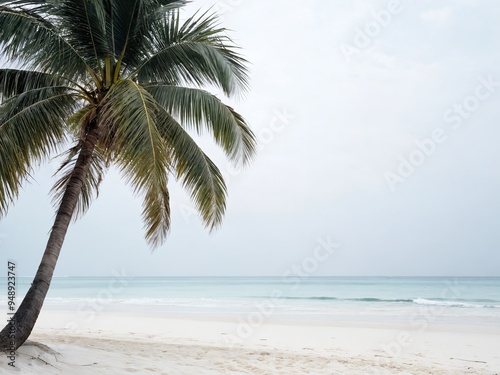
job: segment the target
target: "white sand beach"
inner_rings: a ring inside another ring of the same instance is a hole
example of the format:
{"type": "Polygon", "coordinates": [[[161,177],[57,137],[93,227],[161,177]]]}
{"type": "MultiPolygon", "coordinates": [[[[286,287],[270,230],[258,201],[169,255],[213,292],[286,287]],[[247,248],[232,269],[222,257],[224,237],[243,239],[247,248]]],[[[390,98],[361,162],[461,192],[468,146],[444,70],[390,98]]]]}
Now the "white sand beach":
{"type": "Polygon", "coordinates": [[[3,353],[0,359],[0,373],[38,374],[159,374],[379,374],[477,374],[500,375],[500,326],[445,325],[431,325],[419,328],[388,324],[348,323],[323,325],[313,322],[266,321],[248,331],[235,319],[207,319],[138,314],[102,312],[87,318],[87,323],[73,311],[43,311],[29,343],[18,350],[14,368],[8,365],[9,361],[3,353]]]}

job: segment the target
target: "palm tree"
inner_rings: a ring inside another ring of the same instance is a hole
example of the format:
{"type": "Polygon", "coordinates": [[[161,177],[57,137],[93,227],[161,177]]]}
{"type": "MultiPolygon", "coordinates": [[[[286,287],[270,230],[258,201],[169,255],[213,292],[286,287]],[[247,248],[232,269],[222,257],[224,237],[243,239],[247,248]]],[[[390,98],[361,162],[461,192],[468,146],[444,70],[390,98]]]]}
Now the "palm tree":
{"type": "Polygon", "coordinates": [[[181,23],[180,11],[187,1],[163,0],[0,0],[0,50],[9,62],[20,69],[0,68],[0,216],[5,215],[35,166],[67,148],[53,190],[57,212],[41,262],[30,288],[14,316],[14,338],[9,338],[9,324],[0,332],[0,350],[21,346],[30,335],[43,304],[69,224],[72,220],[85,212],[96,195],[104,174],[111,164],[118,168],[136,193],[144,197],[143,210],[147,242],[154,248],[164,243],[170,226],[168,179],[172,174],[188,190],[205,225],[212,230],[220,225],[225,210],[226,186],[217,167],[198,146],[188,132],[209,132],[232,162],[246,164],[253,156],[256,144],[254,135],[241,115],[202,87],[209,86],[229,97],[247,90],[247,63],[218,21],[217,16],[209,13],[196,14],[181,23]]]}

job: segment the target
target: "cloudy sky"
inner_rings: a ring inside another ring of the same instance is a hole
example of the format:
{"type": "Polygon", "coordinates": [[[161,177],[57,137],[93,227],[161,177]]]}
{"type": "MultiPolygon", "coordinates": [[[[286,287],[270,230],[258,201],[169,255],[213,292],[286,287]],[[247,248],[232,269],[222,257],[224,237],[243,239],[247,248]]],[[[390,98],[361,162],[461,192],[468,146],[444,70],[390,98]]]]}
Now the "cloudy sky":
{"type": "MultiPolygon", "coordinates": [[[[184,191],[172,183],[173,228],[166,244],[152,253],[144,241],[140,215],[141,203],[113,170],[107,176],[99,197],[86,216],[70,227],[55,275],[110,275],[116,270],[132,275],[245,275],[281,275],[291,271],[313,276],[362,275],[455,275],[500,276],[500,171],[496,162],[500,159],[500,105],[500,8],[495,1],[452,0],[448,1],[234,0],[194,0],[185,13],[212,6],[223,16],[223,22],[251,62],[252,89],[242,100],[230,101],[247,119],[260,140],[259,153],[250,167],[239,171],[231,167],[208,138],[199,140],[227,176],[229,192],[228,210],[223,227],[211,235],[203,227],[184,191]],[[334,244],[326,253],[324,243],[334,244]]],[[[20,275],[33,275],[40,259],[54,215],[48,194],[56,164],[44,165],[0,224],[1,261],[16,260],[20,275]]]]}

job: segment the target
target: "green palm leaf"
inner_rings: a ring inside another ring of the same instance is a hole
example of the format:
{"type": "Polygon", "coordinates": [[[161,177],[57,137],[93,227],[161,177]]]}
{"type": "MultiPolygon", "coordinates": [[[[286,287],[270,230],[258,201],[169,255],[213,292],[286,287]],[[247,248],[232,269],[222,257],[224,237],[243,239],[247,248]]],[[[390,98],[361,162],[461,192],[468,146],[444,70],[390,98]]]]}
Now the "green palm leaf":
{"type": "Polygon", "coordinates": [[[229,38],[225,34],[225,29],[216,26],[216,16],[204,14],[200,17],[192,16],[181,26],[178,12],[171,12],[170,19],[162,20],[155,38],[151,40],[152,51],[148,51],[148,56],[133,73],[132,77],[137,76],[141,83],[146,83],[159,81],[167,84],[180,85],[191,85],[202,86],[207,84],[219,87],[224,91],[226,95],[231,95],[239,90],[246,90],[248,83],[248,78],[246,68],[246,60],[237,53],[229,38]]]}
{"type": "MultiPolygon", "coordinates": [[[[122,26],[120,27],[127,31],[126,38],[122,38],[121,47],[117,46],[117,51],[123,55],[123,63],[133,68],[138,66],[145,57],[145,51],[149,51],[151,47],[150,41],[156,39],[157,27],[165,17],[175,10],[179,9],[187,3],[187,0],[150,0],[146,1],[140,1],[137,5],[137,10],[134,16],[134,22],[122,26]]],[[[114,6],[115,12],[113,16],[113,20],[118,19],[112,22],[112,25],[122,20],[127,18],[120,15],[124,8],[121,0],[114,0],[114,6]]],[[[113,29],[121,26],[116,25],[113,29]]]]}
{"type": "Polygon", "coordinates": [[[32,9],[13,10],[0,5],[0,47],[9,60],[16,60],[35,69],[45,72],[60,74],[72,79],[76,79],[84,76],[86,72],[92,71],[82,55],[61,35],[61,31],[48,21],[39,15],[32,9]]]}
{"type": "Polygon", "coordinates": [[[66,32],[64,36],[68,43],[73,46],[89,65],[99,72],[100,62],[104,57],[112,53],[112,49],[110,45],[111,40],[106,33],[106,16],[105,2],[101,0],[59,0],[55,5],[55,11],[51,11],[58,16],[58,21],[66,32]]]}
{"type": "Polygon", "coordinates": [[[226,187],[222,175],[217,167],[199,147],[196,143],[175,119],[163,108],[159,105],[160,111],[157,117],[157,125],[160,133],[168,147],[176,176],[191,193],[191,197],[194,201],[206,226],[212,230],[221,224],[226,206],[226,187]]]}
{"type": "Polygon", "coordinates": [[[99,120],[105,127],[105,131],[109,138],[111,133],[113,137],[111,143],[114,154],[113,159],[119,166],[124,176],[132,186],[135,192],[144,196],[143,213],[146,229],[146,239],[154,247],[162,243],[165,239],[170,226],[170,215],[169,196],[167,185],[169,162],[168,154],[163,140],[156,126],[156,116],[158,109],[153,97],[145,90],[135,82],[128,80],[122,80],[113,86],[108,94],[100,111],[99,120]]]}
{"type": "MultiPolygon", "coordinates": [[[[74,216],[75,220],[82,216],[86,213],[94,199],[98,197],[100,184],[103,180],[105,172],[109,168],[105,158],[97,148],[93,154],[88,172],[80,195],[78,198],[78,202],[74,216]]],[[[66,151],[66,157],[63,163],[58,170],[55,175],[61,175],[52,188],[51,193],[53,195],[52,200],[54,207],[59,207],[63,196],[75,166],[81,147],[79,144],[66,151]]]]}
{"type": "MultiPolygon", "coordinates": [[[[109,166],[109,160],[104,155],[104,151],[97,145],[90,160],[89,169],[86,176],[78,202],[74,216],[75,220],[85,214],[93,200],[99,196],[99,187],[109,166]]],[[[60,175],[60,177],[56,182],[51,191],[52,196],[52,201],[55,207],[59,207],[75,167],[78,157],[81,151],[85,135],[80,132],[74,136],[78,141],[76,145],[71,148],[64,153],[65,159],[60,167],[54,175],[60,175]]],[[[85,128],[85,124],[88,124],[95,120],[96,110],[89,107],[85,107],[74,115],[70,120],[74,131],[85,128]]]]}
{"type": "Polygon", "coordinates": [[[22,183],[28,176],[33,164],[47,159],[50,155],[65,138],[64,126],[66,117],[75,109],[79,98],[66,87],[54,87],[31,90],[7,100],[0,107],[0,216],[5,214],[9,205],[17,196],[22,183]]]}
{"type": "Polygon", "coordinates": [[[189,127],[193,127],[201,134],[205,129],[212,133],[217,143],[221,146],[232,161],[247,163],[254,155],[256,148],[256,140],[253,133],[243,118],[230,107],[221,102],[217,97],[203,90],[160,84],[150,84],[144,86],[167,111],[178,118],[181,123],[189,127]]]}
{"type": "Polygon", "coordinates": [[[77,83],[64,77],[54,74],[49,74],[30,70],[8,69],[0,69],[0,103],[3,98],[7,98],[19,95],[31,90],[45,88],[49,88],[55,86],[62,86],[66,85],[70,90],[75,90],[75,84],[77,87],[77,83]]]}

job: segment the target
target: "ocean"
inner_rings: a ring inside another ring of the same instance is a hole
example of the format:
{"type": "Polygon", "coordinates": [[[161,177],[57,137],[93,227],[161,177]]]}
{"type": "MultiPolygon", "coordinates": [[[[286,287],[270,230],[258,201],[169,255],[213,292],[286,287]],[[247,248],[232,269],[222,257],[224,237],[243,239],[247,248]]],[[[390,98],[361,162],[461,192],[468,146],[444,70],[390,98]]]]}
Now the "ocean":
{"type": "MultiPolygon", "coordinates": [[[[221,277],[135,277],[117,272],[113,277],[54,277],[43,309],[60,310],[75,310],[82,315],[104,311],[118,311],[181,316],[218,317],[243,318],[260,315],[260,318],[315,321],[323,323],[354,321],[402,323],[417,326],[434,323],[495,325],[500,327],[500,278],[456,277],[221,277]]],[[[17,304],[21,301],[31,282],[31,278],[19,277],[17,281],[17,304]]],[[[5,292],[0,294],[0,306],[7,308],[7,293],[6,278],[2,278],[0,288],[5,292]]]]}

